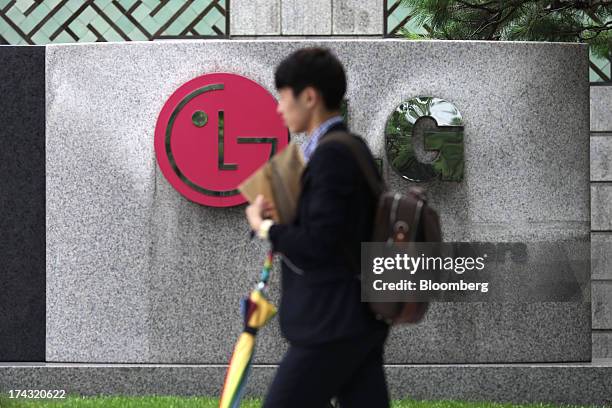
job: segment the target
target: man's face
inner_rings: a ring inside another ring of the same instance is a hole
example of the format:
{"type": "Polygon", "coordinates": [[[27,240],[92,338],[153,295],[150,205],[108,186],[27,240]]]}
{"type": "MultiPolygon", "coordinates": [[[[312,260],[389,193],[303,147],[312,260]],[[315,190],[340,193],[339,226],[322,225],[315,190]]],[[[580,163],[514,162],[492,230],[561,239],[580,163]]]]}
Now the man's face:
{"type": "Polygon", "coordinates": [[[294,96],[292,88],[287,87],[279,89],[279,102],[277,106],[277,113],[281,115],[287,128],[293,133],[297,133],[306,131],[308,123],[312,114],[313,104],[309,97],[309,94],[312,89],[306,88],[299,94],[297,98],[294,96]]]}

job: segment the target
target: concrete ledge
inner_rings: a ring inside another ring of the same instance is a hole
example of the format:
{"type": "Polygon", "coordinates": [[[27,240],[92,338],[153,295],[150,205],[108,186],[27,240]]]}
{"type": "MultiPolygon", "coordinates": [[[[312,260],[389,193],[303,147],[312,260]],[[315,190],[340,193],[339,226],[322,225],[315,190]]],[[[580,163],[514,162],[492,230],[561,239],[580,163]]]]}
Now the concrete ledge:
{"type": "MultiPolygon", "coordinates": [[[[387,380],[392,399],[411,398],[422,400],[454,399],[468,401],[492,401],[517,403],[532,402],[543,402],[577,404],[612,404],[612,359],[599,359],[589,363],[491,364],[443,365],[385,365],[387,380]]],[[[0,394],[12,389],[63,389],[70,393],[85,395],[219,395],[226,369],[226,365],[161,365],[26,363],[0,363],[0,394]]],[[[277,365],[254,365],[245,394],[249,396],[263,396],[276,370],[277,365]]]]}

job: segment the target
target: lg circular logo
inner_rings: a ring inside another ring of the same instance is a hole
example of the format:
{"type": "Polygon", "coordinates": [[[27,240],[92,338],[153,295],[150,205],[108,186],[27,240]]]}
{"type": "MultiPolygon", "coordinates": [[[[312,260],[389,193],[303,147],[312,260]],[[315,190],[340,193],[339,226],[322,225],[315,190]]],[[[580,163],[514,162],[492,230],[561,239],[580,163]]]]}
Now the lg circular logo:
{"type": "Polygon", "coordinates": [[[252,80],[235,74],[215,73],[198,77],[184,84],[173,93],[163,107],[158,118],[155,131],[155,150],[158,164],[164,176],[177,191],[190,200],[203,205],[220,207],[235,206],[246,201],[237,189],[238,185],[277,152],[283,149],[289,143],[289,133],[281,118],[276,112],[277,101],[267,90],[252,80]]]}

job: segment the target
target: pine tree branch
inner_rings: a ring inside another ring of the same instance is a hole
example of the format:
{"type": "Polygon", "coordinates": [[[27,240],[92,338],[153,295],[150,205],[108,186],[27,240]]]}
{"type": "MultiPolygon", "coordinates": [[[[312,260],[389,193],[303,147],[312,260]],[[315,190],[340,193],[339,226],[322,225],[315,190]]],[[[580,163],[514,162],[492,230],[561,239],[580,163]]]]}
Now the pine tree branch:
{"type": "Polygon", "coordinates": [[[482,25],[477,28],[469,37],[470,38],[472,38],[477,34],[481,32],[487,27],[492,24],[495,23],[496,20],[495,20],[501,13],[502,12],[497,12],[488,20],[484,26],[482,25]]]}
{"type": "Polygon", "coordinates": [[[546,16],[552,13],[554,13],[569,9],[574,8],[574,5],[570,3],[563,6],[553,8],[553,7],[546,9],[544,9],[544,13],[543,16],[546,16]]]}
{"type": "Polygon", "coordinates": [[[463,5],[467,8],[474,9],[479,9],[484,10],[491,14],[492,14],[498,11],[497,9],[492,9],[485,6],[496,2],[494,1],[490,1],[486,3],[480,4],[474,4],[466,1],[460,0],[456,0],[457,2],[458,3],[463,5]]]}
{"type": "MultiPolygon", "coordinates": [[[[483,26],[479,27],[473,34],[472,32],[472,38],[476,34],[485,30],[488,26],[493,25],[493,26],[490,32],[486,37],[486,39],[490,40],[494,38],[495,33],[500,24],[507,20],[510,16],[514,14],[519,7],[523,4],[521,3],[511,8],[507,15],[501,18],[502,19],[494,20],[489,22],[483,26]]],[[[501,10],[493,17],[497,17],[503,15],[503,10],[501,10]]]]}
{"type": "Polygon", "coordinates": [[[563,31],[555,31],[551,33],[579,34],[587,30],[600,32],[603,31],[612,30],[612,20],[600,26],[584,26],[579,29],[575,30],[563,31]]]}
{"type": "Polygon", "coordinates": [[[548,34],[551,34],[565,36],[569,36],[573,35],[578,37],[582,41],[589,41],[595,38],[602,32],[612,30],[612,20],[601,26],[591,26],[583,27],[579,29],[575,30],[563,30],[553,31],[548,34]],[[584,37],[583,34],[584,31],[592,31],[596,33],[591,37],[584,37]]]}
{"type": "Polygon", "coordinates": [[[612,20],[602,24],[611,16],[608,10],[612,4],[612,0],[401,0],[406,4],[411,4],[414,8],[414,14],[419,16],[422,21],[431,21],[432,26],[427,28],[430,37],[444,39],[460,39],[471,40],[475,39],[496,40],[549,41],[573,41],[588,42],[598,54],[610,56],[612,27],[612,20]]]}
{"type": "Polygon", "coordinates": [[[601,6],[605,6],[612,5],[612,1],[595,1],[597,2],[590,3],[590,8],[596,8],[601,6]]]}

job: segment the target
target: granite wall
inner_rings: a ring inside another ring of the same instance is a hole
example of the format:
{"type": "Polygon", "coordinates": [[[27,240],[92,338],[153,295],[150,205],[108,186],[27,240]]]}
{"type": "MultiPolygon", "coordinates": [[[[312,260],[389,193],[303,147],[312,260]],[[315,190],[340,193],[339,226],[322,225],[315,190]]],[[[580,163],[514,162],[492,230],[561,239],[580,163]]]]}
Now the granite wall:
{"type": "MultiPolygon", "coordinates": [[[[588,242],[590,235],[589,186],[589,96],[587,47],[578,44],[376,40],[272,40],[249,41],[229,40],[47,46],[47,89],[46,160],[47,182],[47,361],[138,362],[226,364],[240,327],[238,302],[257,278],[267,246],[248,241],[243,206],[228,208],[201,207],[186,200],[169,185],[157,168],[153,148],[153,129],[162,104],[179,85],[203,73],[223,71],[246,75],[273,92],[273,67],[288,53],[300,47],[315,44],[331,47],[344,63],[348,74],[349,117],[352,128],[363,135],[376,155],[383,158],[383,129],[388,115],[400,101],[416,96],[434,96],[449,100],[461,111],[465,124],[465,177],[461,183],[428,183],[433,205],[441,212],[445,240],[535,241],[565,239],[588,242]]],[[[589,302],[518,304],[435,304],[423,324],[394,329],[387,346],[387,364],[424,363],[560,361],[587,361],[591,359],[591,308],[589,302]]],[[[277,363],[285,348],[275,321],[260,333],[255,363],[277,363]]],[[[385,158],[384,173],[393,190],[404,191],[409,184],[390,170],[385,158]]],[[[276,263],[271,282],[271,297],[278,300],[279,272],[276,263]]],[[[292,135],[301,144],[305,136],[292,135]]]]}
{"type": "Polygon", "coordinates": [[[612,86],[608,85],[591,86],[590,110],[591,134],[590,144],[591,172],[591,223],[592,231],[591,235],[592,247],[592,313],[593,335],[593,358],[612,358],[612,86]]]}
{"type": "Polygon", "coordinates": [[[381,0],[232,0],[230,18],[230,31],[232,36],[263,36],[294,35],[305,36],[358,35],[362,36],[372,35],[381,36],[383,32],[383,6],[381,0]]]}

